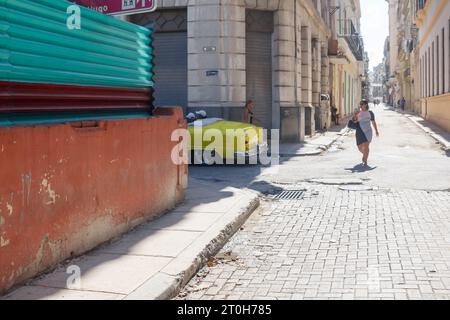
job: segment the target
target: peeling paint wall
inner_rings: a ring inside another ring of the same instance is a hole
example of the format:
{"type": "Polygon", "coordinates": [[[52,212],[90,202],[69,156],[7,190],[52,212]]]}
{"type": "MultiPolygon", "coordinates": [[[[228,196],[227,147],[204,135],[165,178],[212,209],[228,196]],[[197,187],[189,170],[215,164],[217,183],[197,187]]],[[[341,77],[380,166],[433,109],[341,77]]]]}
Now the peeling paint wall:
{"type": "Polygon", "coordinates": [[[0,128],[0,293],[72,256],[81,254],[125,232],[139,224],[173,207],[183,199],[187,181],[187,166],[176,166],[171,159],[172,150],[178,143],[170,141],[173,130],[185,125],[181,108],[159,109],[154,118],[99,122],[95,127],[81,128],[73,124],[28,127],[0,128]]]}

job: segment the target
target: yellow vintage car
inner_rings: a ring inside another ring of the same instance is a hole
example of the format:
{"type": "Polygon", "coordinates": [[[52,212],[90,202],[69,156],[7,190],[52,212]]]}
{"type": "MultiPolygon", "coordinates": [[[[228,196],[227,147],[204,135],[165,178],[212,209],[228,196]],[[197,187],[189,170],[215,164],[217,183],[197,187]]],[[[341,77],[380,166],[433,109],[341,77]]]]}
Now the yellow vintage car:
{"type": "Polygon", "coordinates": [[[194,121],[188,124],[190,140],[189,144],[191,153],[191,164],[228,164],[232,163],[241,164],[249,163],[254,164],[258,163],[261,154],[267,154],[268,146],[264,139],[264,129],[254,125],[238,122],[229,121],[219,118],[207,118],[194,121]]]}

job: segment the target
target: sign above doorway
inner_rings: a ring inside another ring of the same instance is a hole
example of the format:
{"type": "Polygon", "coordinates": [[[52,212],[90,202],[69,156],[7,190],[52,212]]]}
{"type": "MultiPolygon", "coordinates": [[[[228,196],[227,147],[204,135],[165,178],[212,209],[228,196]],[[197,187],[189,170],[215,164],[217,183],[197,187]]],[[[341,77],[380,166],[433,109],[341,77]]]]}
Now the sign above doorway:
{"type": "Polygon", "coordinates": [[[126,15],[147,12],[151,12],[156,10],[157,6],[157,0],[68,0],[82,6],[90,8],[90,9],[104,14],[111,15],[126,15]]]}
{"type": "Polygon", "coordinates": [[[218,70],[208,70],[207,72],[206,70],[206,75],[207,77],[218,76],[219,72],[218,70]]]}

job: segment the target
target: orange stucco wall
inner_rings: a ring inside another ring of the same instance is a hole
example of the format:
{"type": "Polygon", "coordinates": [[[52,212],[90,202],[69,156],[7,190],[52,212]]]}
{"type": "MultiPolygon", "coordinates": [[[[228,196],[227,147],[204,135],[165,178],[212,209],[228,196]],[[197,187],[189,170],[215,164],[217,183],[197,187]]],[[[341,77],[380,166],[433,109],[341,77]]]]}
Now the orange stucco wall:
{"type": "Polygon", "coordinates": [[[81,254],[125,232],[135,226],[172,208],[183,199],[187,181],[187,166],[176,166],[171,160],[171,153],[177,142],[169,141],[173,130],[186,125],[180,108],[163,109],[153,118],[101,122],[92,128],[80,128],[79,124],[65,124],[46,126],[0,128],[0,293],[12,286],[54,266],[65,259],[81,254]]]}

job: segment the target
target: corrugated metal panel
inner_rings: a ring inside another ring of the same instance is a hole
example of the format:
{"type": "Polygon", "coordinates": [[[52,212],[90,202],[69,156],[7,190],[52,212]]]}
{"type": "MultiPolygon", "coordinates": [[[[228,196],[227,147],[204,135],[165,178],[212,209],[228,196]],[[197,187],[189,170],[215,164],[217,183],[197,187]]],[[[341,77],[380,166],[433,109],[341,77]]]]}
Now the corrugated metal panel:
{"type": "Polygon", "coordinates": [[[59,112],[53,113],[51,117],[41,113],[34,113],[16,114],[2,115],[0,118],[0,128],[3,127],[26,126],[55,124],[69,122],[89,121],[112,120],[118,120],[131,119],[144,118],[148,117],[148,112],[140,110],[133,110],[119,111],[109,111],[74,112],[59,112]]]}
{"type": "Polygon", "coordinates": [[[151,31],[145,28],[110,17],[85,8],[81,7],[81,30],[70,30],[67,26],[67,9],[72,3],[61,0],[0,0],[0,80],[8,81],[42,83],[96,86],[131,87],[148,87],[153,86],[151,35],[151,31]]]}
{"type": "Polygon", "coordinates": [[[77,110],[82,111],[104,109],[114,110],[121,109],[138,109],[150,111],[153,88],[129,88],[107,87],[94,87],[63,85],[29,83],[19,82],[6,82],[0,81],[0,114],[15,112],[46,111],[58,111],[77,110]]]}
{"type": "Polygon", "coordinates": [[[181,106],[186,111],[188,98],[187,83],[187,32],[163,32],[154,34],[155,60],[155,106],[181,106]]]}
{"type": "Polygon", "coordinates": [[[246,44],[247,92],[247,99],[253,100],[255,104],[254,113],[254,123],[268,129],[272,129],[272,60],[271,37],[271,33],[249,31],[246,35],[246,44]]]}

